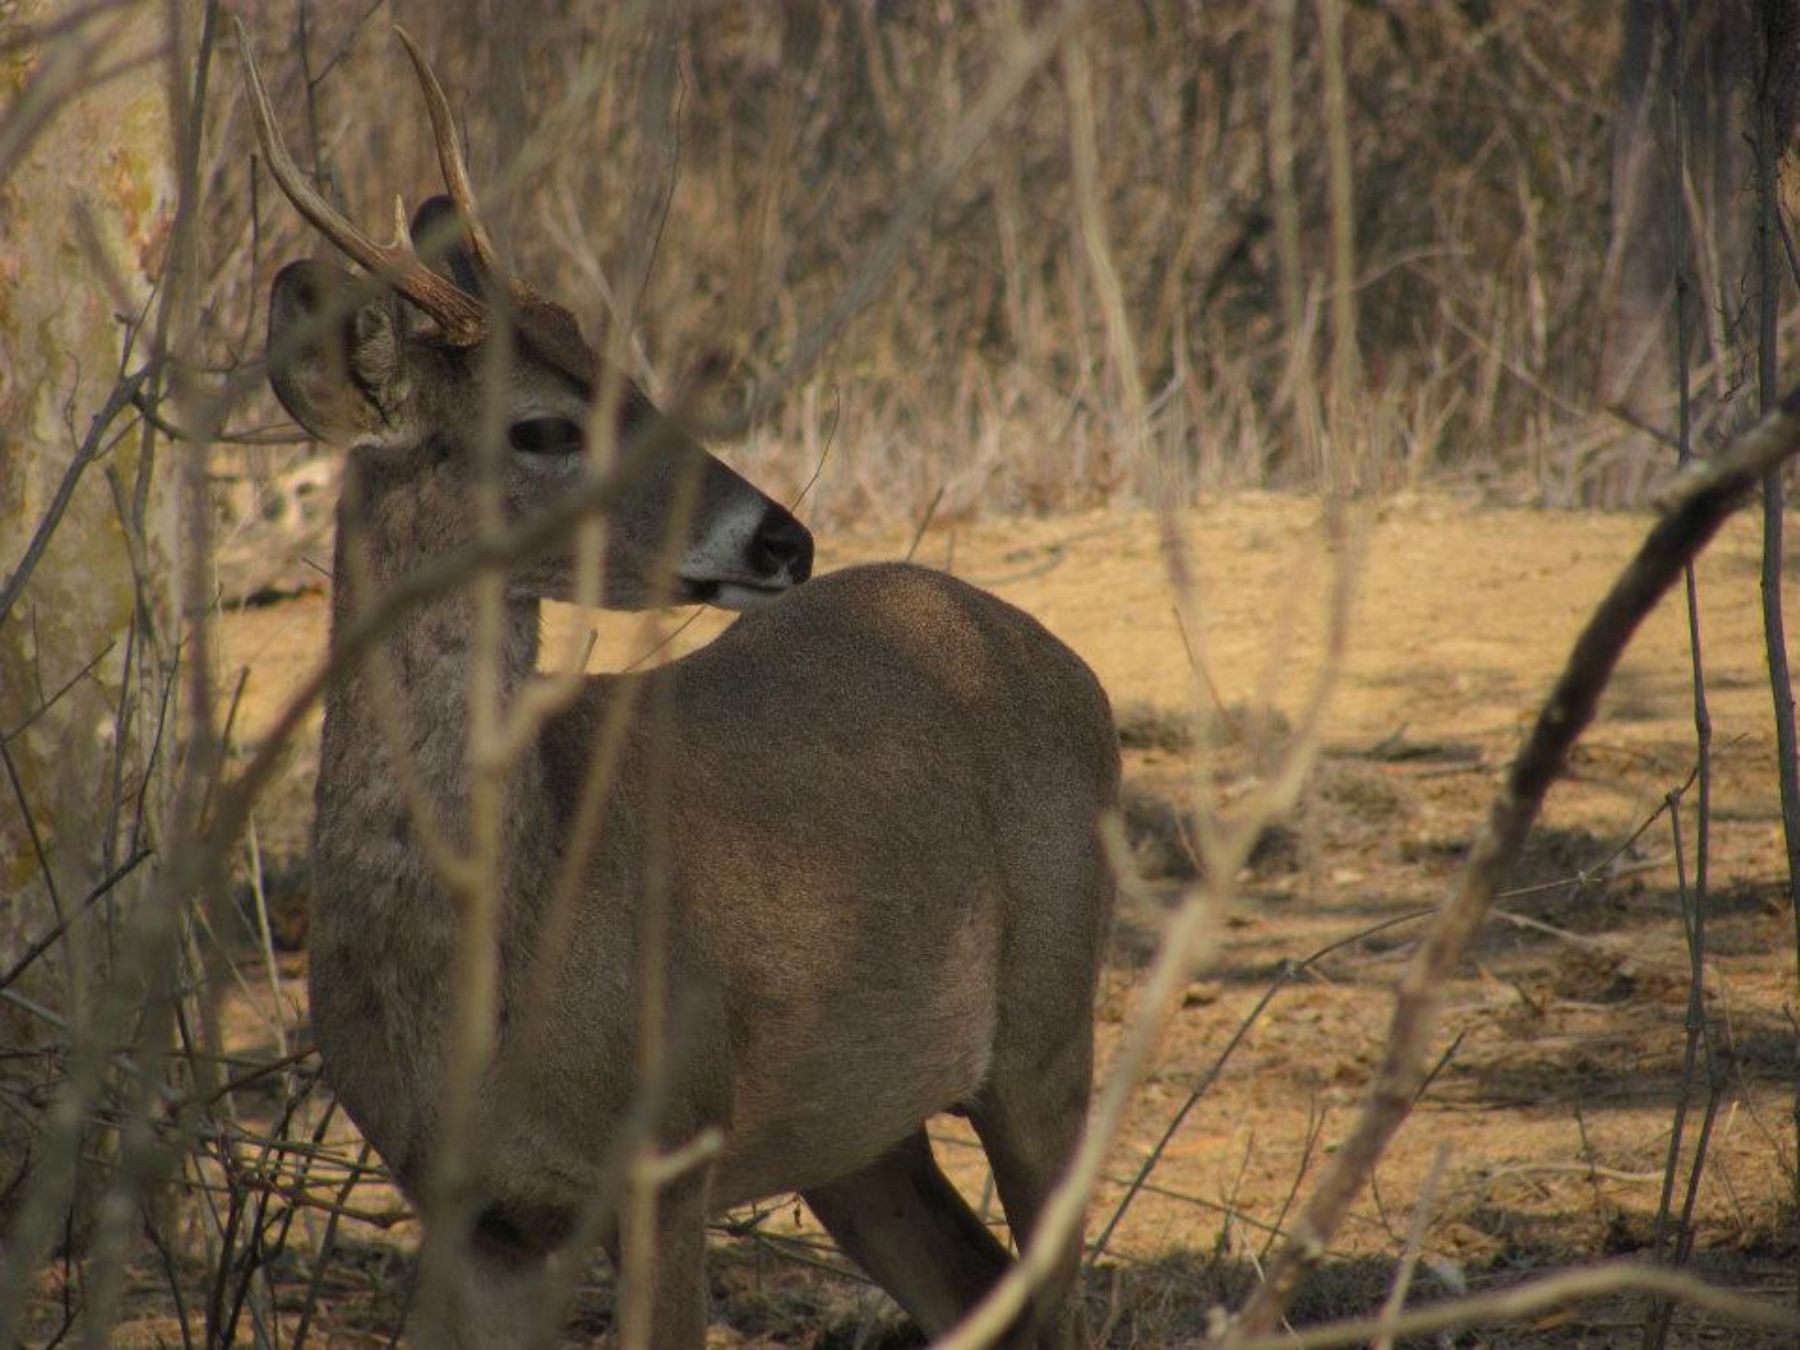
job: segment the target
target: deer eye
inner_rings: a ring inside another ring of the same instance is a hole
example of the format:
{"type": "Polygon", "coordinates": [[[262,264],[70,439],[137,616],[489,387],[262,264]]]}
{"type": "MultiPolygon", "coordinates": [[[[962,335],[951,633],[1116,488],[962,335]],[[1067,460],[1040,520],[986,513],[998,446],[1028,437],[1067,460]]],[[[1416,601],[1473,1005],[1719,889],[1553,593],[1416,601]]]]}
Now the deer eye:
{"type": "Polygon", "coordinates": [[[583,431],[577,423],[563,417],[536,417],[513,422],[509,429],[509,441],[513,450],[523,453],[537,455],[570,454],[580,450],[583,443],[583,431]]]}

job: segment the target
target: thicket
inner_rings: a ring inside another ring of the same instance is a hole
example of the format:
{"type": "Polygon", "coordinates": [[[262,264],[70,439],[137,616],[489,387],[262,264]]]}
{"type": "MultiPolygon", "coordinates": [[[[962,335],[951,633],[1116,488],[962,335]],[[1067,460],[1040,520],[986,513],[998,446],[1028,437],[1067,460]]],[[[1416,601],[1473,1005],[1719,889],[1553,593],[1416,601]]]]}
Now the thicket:
{"type": "MultiPolygon", "coordinates": [[[[626,8],[523,2],[475,7],[457,23],[398,4],[395,17],[424,34],[465,117],[476,175],[519,269],[598,328],[627,322],[639,375],[664,396],[702,384],[724,412],[755,396],[824,312],[1007,50],[1005,6],[829,3],[695,7],[679,18],[670,127],[643,121],[649,25],[626,8]],[[651,257],[640,288],[633,257],[651,257]]],[[[1553,505],[1605,500],[1617,457],[1664,453],[1592,412],[1605,260],[1618,19],[1612,4],[1464,3],[1351,6],[1345,27],[1360,345],[1382,447],[1358,474],[1371,491],[1445,474],[1553,505]]],[[[1049,510],[1151,496],[1153,476],[1121,448],[1118,384],[1080,249],[1063,89],[1047,76],[1028,88],[906,246],[893,279],[833,345],[823,365],[730,452],[762,480],[796,491],[823,463],[809,511],[823,525],[877,516],[1049,510]]],[[[1104,210],[1153,417],[1151,443],[1183,496],[1238,485],[1305,487],[1319,468],[1294,411],[1295,370],[1323,366],[1330,235],[1322,54],[1310,5],[1295,14],[1291,195],[1280,180],[1269,20],[1261,6],[1145,2],[1096,7],[1090,37],[1104,210]],[[1282,275],[1282,215],[1290,210],[1302,278],[1282,275]]],[[[386,224],[395,183],[431,183],[431,156],[381,10],[313,5],[303,32],[270,14],[262,37],[299,57],[277,72],[275,94],[330,189],[365,222],[386,224]]],[[[268,270],[313,246],[285,203],[246,191],[248,127],[236,98],[218,100],[215,309],[222,364],[253,355],[268,270]],[[242,266],[252,201],[259,212],[255,273],[242,266]]],[[[223,473],[267,474],[268,461],[237,459],[223,473]]]]}

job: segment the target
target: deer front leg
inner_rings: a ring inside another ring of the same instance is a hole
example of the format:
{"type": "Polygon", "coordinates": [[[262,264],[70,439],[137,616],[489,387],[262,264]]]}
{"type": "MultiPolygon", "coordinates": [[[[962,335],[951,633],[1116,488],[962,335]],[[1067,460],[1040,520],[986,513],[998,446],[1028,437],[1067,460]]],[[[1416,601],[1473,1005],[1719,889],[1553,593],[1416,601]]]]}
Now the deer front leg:
{"type": "Polygon", "coordinates": [[[562,1308],[551,1300],[561,1287],[556,1268],[564,1257],[511,1245],[495,1245],[478,1234],[456,1254],[440,1308],[416,1307],[409,1326],[411,1343],[422,1346],[448,1345],[456,1350],[497,1350],[501,1347],[529,1347],[553,1343],[562,1308]]]}
{"type": "Polygon", "coordinates": [[[683,1178],[663,1187],[636,1192],[621,1219],[621,1233],[608,1247],[620,1276],[618,1315],[622,1344],[673,1350],[701,1350],[705,1343],[708,1314],[708,1295],[705,1268],[708,1177],[703,1174],[683,1178]],[[652,1212],[644,1215],[641,1207],[649,1204],[652,1212]]]}

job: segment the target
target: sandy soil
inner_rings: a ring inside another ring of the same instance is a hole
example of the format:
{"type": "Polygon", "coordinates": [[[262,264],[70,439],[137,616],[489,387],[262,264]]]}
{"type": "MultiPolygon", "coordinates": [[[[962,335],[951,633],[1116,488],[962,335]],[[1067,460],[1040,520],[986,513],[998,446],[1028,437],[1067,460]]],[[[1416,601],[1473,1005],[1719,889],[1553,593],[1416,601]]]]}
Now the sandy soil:
{"type": "MultiPolygon", "coordinates": [[[[1123,907],[1099,1016],[1110,1045],[1181,879],[1182,850],[1168,823],[1199,802],[1230,809],[1319,680],[1332,584],[1340,564],[1353,568],[1357,594],[1342,669],[1323,724],[1324,753],[1300,807],[1270,832],[1218,921],[1091,1209],[1090,1236],[1116,1211],[1123,1188],[1283,966],[1344,942],[1280,991],[1167,1145],[1117,1230],[1089,1291],[1095,1325],[1111,1344],[1162,1344],[1200,1331],[1209,1305],[1238,1296],[1305,1179],[1347,1128],[1383,1039],[1391,984],[1421,928],[1417,920],[1356,936],[1432,903],[1449,885],[1498,778],[1584,617],[1642,537],[1644,519],[1488,508],[1438,495],[1387,501],[1336,554],[1324,546],[1315,502],[1250,494],[1201,507],[1186,521],[1198,622],[1183,639],[1155,518],[1128,512],[931,529],[916,556],[990,588],[1035,614],[1088,659],[1110,691],[1121,719],[1149,892],[1123,907]],[[1186,714],[1226,710],[1197,742],[1186,714]]],[[[1643,1251],[1651,1239],[1683,1070],[1689,971],[1670,824],[1654,816],[1694,766],[1694,735],[1685,614],[1675,596],[1639,635],[1538,832],[1521,877],[1450,991],[1442,1067],[1307,1294],[1305,1316],[1372,1309],[1390,1281],[1434,1159],[1442,1166],[1424,1229],[1417,1299],[1510,1281],[1537,1269],[1643,1251]]],[[[1698,573],[1715,758],[1704,1006],[1714,1051],[1715,1111],[1695,1207],[1695,1265],[1712,1277],[1792,1304],[1794,917],[1783,895],[1773,747],[1758,605],[1756,524],[1744,518],[1712,547],[1698,573]]],[[[870,1321],[887,1326],[872,1295],[783,1259],[817,1232],[783,1206],[715,1251],[719,1343],[853,1344],[870,1321]]],[[[222,634],[229,680],[249,668],[236,734],[250,746],[325,645],[325,600],[316,596],[228,616],[222,634]]],[[[669,638],[675,620],[563,612],[551,617],[551,648],[578,652],[594,630],[598,665],[624,666],[667,638],[666,656],[709,638],[723,618],[705,614],[669,638]]],[[[293,867],[304,836],[316,724],[257,822],[278,915],[305,901],[293,867]]],[[[1505,1343],[1638,1344],[1643,1305],[1619,1299],[1533,1323],[1505,1343]]],[[[350,1340],[383,1335],[397,1298],[374,1273],[328,1287],[328,1324],[350,1340]]],[[[909,530],[821,540],[822,568],[905,553],[909,530]]],[[[985,1194],[985,1169],[956,1122],[944,1121],[941,1155],[974,1197],[985,1194]]],[[[1749,1333],[1684,1312],[1673,1343],[1755,1344],[1749,1333]]],[[[367,1270],[392,1273],[383,1249],[410,1231],[348,1224],[367,1270]]],[[[282,958],[282,1021],[298,1026],[303,956],[282,958]]],[[[267,1045],[267,1021],[253,994],[239,1014],[245,1037],[267,1045]]],[[[1695,1073],[1687,1153],[1709,1096],[1704,1067],[1695,1073]]],[[[596,1272],[582,1315],[604,1320],[604,1276],[596,1272]]],[[[1693,793],[1680,803],[1691,874],[1693,793]]]]}

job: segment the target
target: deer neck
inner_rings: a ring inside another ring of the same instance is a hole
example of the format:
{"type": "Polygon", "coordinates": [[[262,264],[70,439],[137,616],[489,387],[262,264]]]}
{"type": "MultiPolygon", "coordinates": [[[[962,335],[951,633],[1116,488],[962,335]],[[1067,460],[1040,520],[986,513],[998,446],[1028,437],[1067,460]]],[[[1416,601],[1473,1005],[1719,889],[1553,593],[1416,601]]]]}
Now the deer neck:
{"type": "MultiPolygon", "coordinates": [[[[535,672],[539,643],[539,603],[508,598],[503,611],[497,652],[479,651],[475,598],[468,586],[455,587],[394,620],[372,656],[345,674],[326,696],[319,785],[317,843],[367,875],[422,878],[425,866],[403,784],[409,776],[432,811],[437,832],[458,850],[467,847],[471,782],[470,733],[477,662],[494,659],[501,715],[535,672]]],[[[334,651],[349,628],[380,608],[395,586],[444,547],[426,534],[438,512],[420,507],[416,490],[398,491],[384,481],[379,470],[352,458],[338,512],[331,628],[334,651]]],[[[543,769],[533,746],[510,764],[501,802],[504,868],[520,862],[516,823],[533,818],[528,802],[542,791],[543,769]]]]}

